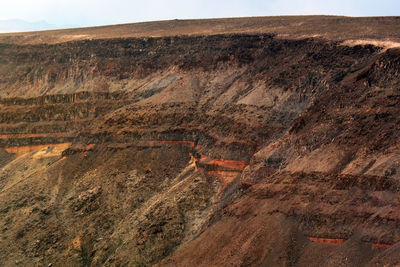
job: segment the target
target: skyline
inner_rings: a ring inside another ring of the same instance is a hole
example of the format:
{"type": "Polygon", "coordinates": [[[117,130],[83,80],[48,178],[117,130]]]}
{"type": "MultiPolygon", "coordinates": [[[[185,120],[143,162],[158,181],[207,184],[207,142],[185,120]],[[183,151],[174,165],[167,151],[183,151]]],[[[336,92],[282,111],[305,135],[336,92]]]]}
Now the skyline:
{"type": "Polygon", "coordinates": [[[230,17],[266,16],[289,15],[331,15],[354,16],[400,16],[400,3],[395,0],[383,0],[379,2],[370,0],[329,0],[325,1],[307,0],[274,0],[268,1],[254,0],[250,1],[238,0],[221,0],[217,2],[209,0],[193,0],[189,1],[169,0],[158,0],[138,1],[116,0],[112,1],[104,0],[39,0],[35,1],[25,0],[4,1],[0,10],[0,32],[10,31],[10,21],[21,21],[21,27],[34,27],[27,30],[37,30],[53,28],[74,27],[84,27],[128,23],[163,20],[179,19],[221,18],[230,17]]]}

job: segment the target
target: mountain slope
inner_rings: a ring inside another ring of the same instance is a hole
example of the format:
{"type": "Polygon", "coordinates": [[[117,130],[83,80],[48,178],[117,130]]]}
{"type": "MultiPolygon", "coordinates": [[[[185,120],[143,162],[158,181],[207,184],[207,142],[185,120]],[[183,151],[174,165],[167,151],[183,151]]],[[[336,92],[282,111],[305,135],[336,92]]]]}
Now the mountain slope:
{"type": "MultiPolygon", "coordinates": [[[[249,24],[215,36],[209,30],[200,36],[196,25],[214,23],[216,27],[226,27],[227,20],[185,21],[195,34],[190,36],[150,37],[152,30],[139,38],[108,35],[107,28],[85,29],[95,32],[105,31],[97,39],[60,42],[60,36],[69,31],[55,32],[52,41],[48,32],[20,37],[13,35],[2,36],[0,50],[0,156],[0,208],[1,254],[0,265],[107,266],[165,266],[298,266],[323,265],[330,266],[395,265],[399,263],[398,250],[399,234],[400,114],[400,52],[398,48],[342,43],[346,40],[374,38],[378,41],[396,42],[396,31],[389,27],[397,18],[296,17],[281,19],[307,23],[318,20],[349,21],[361,26],[366,20],[385,30],[361,36],[346,28],[333,29],[335,24],[307,30],[307,36],[326,31],[325,38],[305,37],[302,28],[284,27],[294,32],[286,36],[259,29],[257,34],[243,34],[262,21],[276,21],[280,18],[237,19],[232,21],[249,24]]],[[[153,29],[177,21],[145,24],[153,29]]]]}

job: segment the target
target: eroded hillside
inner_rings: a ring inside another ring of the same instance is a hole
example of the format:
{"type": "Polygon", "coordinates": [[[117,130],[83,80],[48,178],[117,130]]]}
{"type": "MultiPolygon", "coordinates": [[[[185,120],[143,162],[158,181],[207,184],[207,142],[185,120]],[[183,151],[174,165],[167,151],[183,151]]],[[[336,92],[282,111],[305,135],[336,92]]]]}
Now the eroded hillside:
{"type": "Polygon", "coordinates": [[[220,34],[220,35],[98,39],[46,44],[20,44],[5,42],[0,45],[0,165],[0,253],[0,265],[107,266],[227,266],[299,266],[322,265],[326,266],[399,265],[400,217],[399,187],[400,183],[400,49],[370,45],[345,45],[342,41],[312,38],[286,38],[272,34],[220,34]]]}

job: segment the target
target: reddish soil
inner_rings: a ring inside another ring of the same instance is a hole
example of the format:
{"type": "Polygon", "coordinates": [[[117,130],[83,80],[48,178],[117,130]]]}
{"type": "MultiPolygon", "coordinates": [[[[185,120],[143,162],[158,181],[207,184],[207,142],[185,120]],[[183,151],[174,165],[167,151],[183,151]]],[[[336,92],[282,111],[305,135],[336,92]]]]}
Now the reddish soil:
{"type": "Polygon", "coordinates": [[[243,161],[239,161],[220,159],[212,159],[211,161],[206,164],[213,165],[215,165],[226,168],[234,170],[242,171],[248,164],[248,162],[243,161]]]}
{"type": "Polygon", "coordinates": [[[387,244],[373,243],[372,242],[372,247],[375,248],[382,248],[386,249],[391,247],[393,245],[387,244]]]}

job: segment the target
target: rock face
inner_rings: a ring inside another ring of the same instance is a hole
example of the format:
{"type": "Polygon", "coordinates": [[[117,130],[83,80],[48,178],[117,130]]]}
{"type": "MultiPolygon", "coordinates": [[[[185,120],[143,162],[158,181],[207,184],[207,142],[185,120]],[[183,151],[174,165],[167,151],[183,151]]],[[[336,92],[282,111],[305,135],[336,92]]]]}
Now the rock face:
{"type": "Polygon", "coordinates": [[[104,266],[227,266],[331,266],[400,265],[400,50],[367,44],[351,46],[335,40],[281,36],[266,33],[248,34],[229,33],[219,35],[98,39],[46,44],[21,44],[6,42],[0,45],[0,244],[0,265],[104,266]]]}

